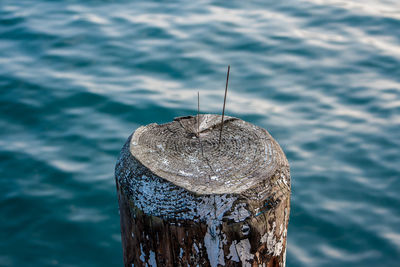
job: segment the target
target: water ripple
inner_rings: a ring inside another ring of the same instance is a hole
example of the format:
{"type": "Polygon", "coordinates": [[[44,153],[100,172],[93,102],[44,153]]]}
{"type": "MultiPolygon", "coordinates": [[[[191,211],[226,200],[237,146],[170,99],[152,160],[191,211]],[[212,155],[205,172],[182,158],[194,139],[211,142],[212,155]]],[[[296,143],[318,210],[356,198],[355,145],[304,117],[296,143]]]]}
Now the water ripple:
{"type": "Polygon", "coordinates": [[[266,3],[262,1],[240,2],[207,1],[189,3],[176,1],[166,3],[127,1],[61,1],[3,0],[0,6],[0,128],[0,205],[5,219],[0,225],[0,265],[11,266],[79,266],[116,266],[122,264],[118,210],[113,177],[114,163],[122,145],[131,132],[141,125],[170,121],[174,117],[196,113],[196,93],[200,90],[201,112],[217,113],[221,111],[227,64],[231,65],[227,112],[264,127],[280,142],[290,162],[293,180],[292,207],[289,234],[287,261],[289,266],[367,266],[372,265],[397,266],[400,259],[399,228],[400,148],[400,7],[395,0],[377,1],[309,0],[266,3]],[[86,247],[83,252],[76,243],[86,247]]]}

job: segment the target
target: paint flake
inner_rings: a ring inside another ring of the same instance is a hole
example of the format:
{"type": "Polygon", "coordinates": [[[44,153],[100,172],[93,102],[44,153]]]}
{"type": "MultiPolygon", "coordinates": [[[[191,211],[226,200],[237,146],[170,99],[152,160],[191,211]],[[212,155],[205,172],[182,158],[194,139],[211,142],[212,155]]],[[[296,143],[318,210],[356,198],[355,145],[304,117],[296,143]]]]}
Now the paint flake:
{"type": "Polygon", "coordinates": [[[241,262],[242,262],[242,266],[251,267],[250,261],[254,258],[254,255],[250,253],[251,246],[249,240],[247,239],[243,239],[245,240],[241,240],[236,246],[236,249],[240,258],[241,262]]]}
{"type": "Polygon", "coordinates": [[[156,258],[155,259],[155,254],[154,252],[150,250],[149,261],[149,265],[152,267],[157,267],[156,258]]]}
{"type": "Polygon", "coordinates": [[[143,252],[143,248],[141,243],[140,246],[141,254],[139,258],[144,264],[145,262],[145,253],[143,252]]]}
{"type": "Polygon", "coordinates": [[[226,257],[229,259],[236,262],[240,262],[240,260],[236,250],[236,246],[237,242],[235,239],[230,246],[230,252],[228,256],[226,257]]]}

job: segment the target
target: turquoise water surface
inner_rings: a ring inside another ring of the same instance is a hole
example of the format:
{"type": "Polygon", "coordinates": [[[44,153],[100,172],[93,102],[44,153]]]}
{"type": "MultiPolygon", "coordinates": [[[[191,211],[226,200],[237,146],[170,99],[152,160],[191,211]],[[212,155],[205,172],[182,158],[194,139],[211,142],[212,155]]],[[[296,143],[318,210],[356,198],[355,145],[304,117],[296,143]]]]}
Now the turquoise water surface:
{"type": "Polygon", "coordinates": [[[400,266],[400,2],[396,0],[206,1],[100,1],[0,0],[0,266],[122,266],[122,256],[117,199],[113,174],[119,151],[129,134],[141,125],[167,122],[178,116],[195,114],[197,107],[197,89],[200,93],[202,112],[221,113],[227,64],[231,65],[226,115],[239,117],[267,129],[281,145],[289,160],[292,174],[292,208],[289,227],[287,260],[288,266],[400,266]]]}

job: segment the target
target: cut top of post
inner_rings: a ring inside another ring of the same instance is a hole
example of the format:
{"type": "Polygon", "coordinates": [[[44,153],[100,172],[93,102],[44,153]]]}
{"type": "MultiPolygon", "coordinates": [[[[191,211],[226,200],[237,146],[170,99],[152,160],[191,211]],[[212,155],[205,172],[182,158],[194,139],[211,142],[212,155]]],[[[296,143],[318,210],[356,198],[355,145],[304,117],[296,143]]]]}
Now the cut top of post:
{"type": "Polygon", "coordinates": [[[159,125],[151,124],[138,128],[132,136],[130,144],[130,151],[133,156],[156,175],[180,187],[197,194],[213,194],[240,193],[255,186],[264,180],[272,177],[278,169],[284,166],[289,166],[286,157],[278,144],[266,130],[237,118],[224,116],[224,133],[219,146],[219,139],[221,120],[221,115],[201,114],[199,120],[199,125],[195,116],[180,117],[169,123],[159,125]],[[197,136],[199,131],[200,143],[197,136]]]}

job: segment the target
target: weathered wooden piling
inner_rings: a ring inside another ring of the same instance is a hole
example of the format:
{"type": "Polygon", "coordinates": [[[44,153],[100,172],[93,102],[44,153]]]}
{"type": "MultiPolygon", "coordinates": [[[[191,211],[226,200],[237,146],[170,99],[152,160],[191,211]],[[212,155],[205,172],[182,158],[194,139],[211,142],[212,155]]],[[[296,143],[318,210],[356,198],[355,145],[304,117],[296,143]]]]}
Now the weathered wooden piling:
{"type": "Polygon", "coordinates": [[[152,124],[138,128],[129,138],[122,149],[115,171],[121,220],[121,228],[124,262],[125,266],[268,266],[285,266],[287,229],[290,209],[290,174],[288,162],[279,145],[266,130],[239,119],[225,116],[221,144],[219,145],[221,116],[208,114],[176,118],[173,122],[159,125],[152,124]]]}

